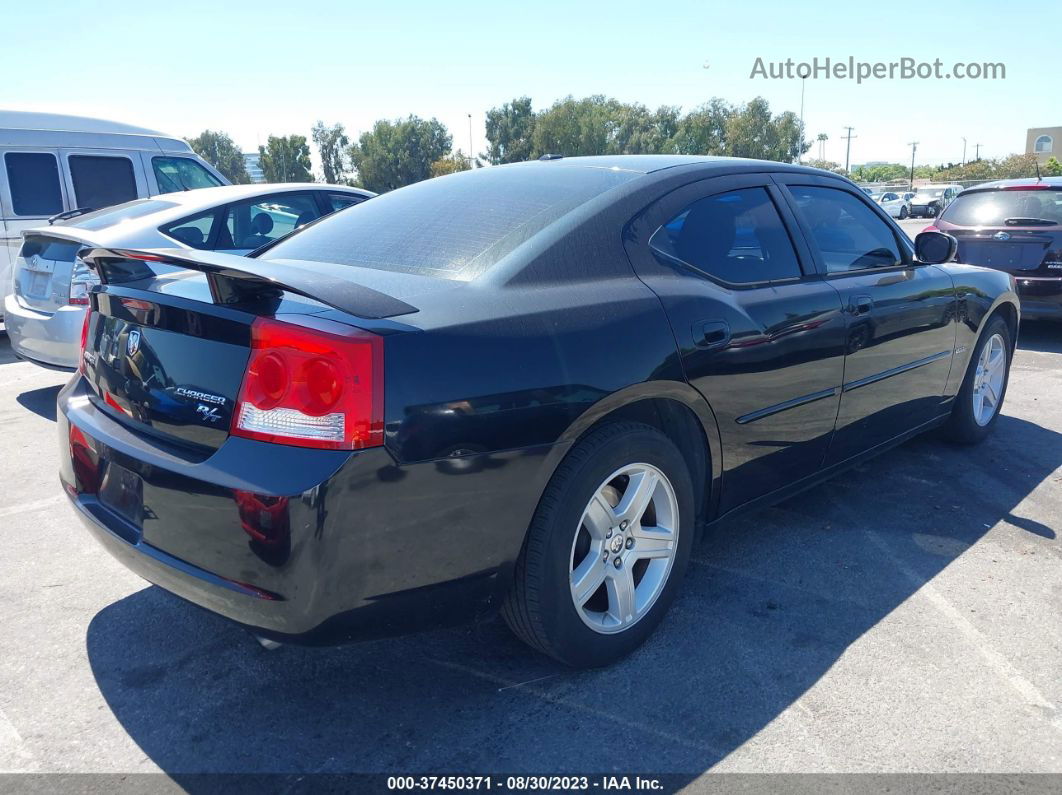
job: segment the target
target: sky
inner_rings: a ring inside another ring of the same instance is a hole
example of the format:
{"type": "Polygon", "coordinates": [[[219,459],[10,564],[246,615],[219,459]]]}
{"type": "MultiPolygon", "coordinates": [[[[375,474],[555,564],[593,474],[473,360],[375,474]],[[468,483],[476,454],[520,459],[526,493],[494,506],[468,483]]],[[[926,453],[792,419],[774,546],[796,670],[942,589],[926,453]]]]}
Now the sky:
{"type": "MultiPolygon", "coordinates": [[[[855,2],[814,5],[757,0],[738,2],[505,2],[381,2],[192,0],[176,3],[0,0],[5,45],[0,49],[0,108],[76,114],[118,120],[188,137],[208,128],[228,132],[245,151],[252,151],[271,134],[308,134],[314,121],[341,122],[353,139],[380,118],[435,117],[447,125],[461,151],[473,150],[485,151],[485,111],[524,94],[540,109],[567,95],[601,94],[649,106],[678,105],[687,111],[716,95],[736,105],[763,95],[774,112],[800,112],[802,80],[752,78],[755,62],[859,61],[942,60],[945,73],[956,63],[1004,63],[1005,79],[847,80],[812,78],[803,81],[807,138],[826,132],[825,158],[845,163],[845,126],[853,127],[850,162],[911,162],[911,141],[917,141],[917,165],[961,161],[965,136],[967,156],[999,157],[1024,150],[1026,128],[1062,125],[1050,37],[1062,27],[1062,2],[1035,3],[1024,12],[998,1],[911,3],[855,2]],[[38,31],[20,43],[19,30],[38,31]]],[[[818,156],[818,142],[805,157],[818,156]]]]}

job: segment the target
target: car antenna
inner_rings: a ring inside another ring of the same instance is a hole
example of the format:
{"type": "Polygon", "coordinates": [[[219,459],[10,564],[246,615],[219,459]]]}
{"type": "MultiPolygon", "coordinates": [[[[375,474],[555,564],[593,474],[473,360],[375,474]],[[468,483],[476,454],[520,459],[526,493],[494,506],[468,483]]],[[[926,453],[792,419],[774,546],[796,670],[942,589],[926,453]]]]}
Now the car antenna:
{"type": "Polygon", "coordinates": [[[1037,177],[1038,182],[1042,182],[1042,178],[1039,166],[1038,159],[1035,163],[1035,165],[1037,177]]]}

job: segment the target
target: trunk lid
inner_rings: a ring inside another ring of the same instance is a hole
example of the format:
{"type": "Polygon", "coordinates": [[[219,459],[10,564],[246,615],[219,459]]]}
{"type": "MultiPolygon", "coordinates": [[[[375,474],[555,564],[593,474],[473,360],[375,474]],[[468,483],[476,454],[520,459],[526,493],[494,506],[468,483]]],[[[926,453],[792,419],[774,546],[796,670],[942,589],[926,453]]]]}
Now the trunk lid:
{"type": "Polygon", "coordinates": [[[27,233],[13,266],[13,290],[20,304],[30,309],[51,314],[69,302],[71,277],[74,267],[77,251],[84,246],[83,242],[47,234],[27,233]]]}
{"type": "Polygon", "coordinates": [[[1012,226],[969,229],[940,223],[941,230],[955,237],[958,242],[957,260],[963,263],[983,266],[1018,274],[1031,275],[1056,275],[1062,277],[1062,227],[1021,228],[1012,226]]]}
{"type": "Polygon", "coordinates": [[[346,313],[348,325],[363,325],[358,318],[381,318],[417,310],[393,298],[334,274],[207,252],[135,252],[95,249],[82,256],[98,273],[103,284],[94,294],[85,347],[84,375],[92,390],[94,403],[124,425],[171,443],[194,447],[208,454],[227,440],[251,351],[251,326],[257,318],[328,314],[337,308],[346,313]]]}

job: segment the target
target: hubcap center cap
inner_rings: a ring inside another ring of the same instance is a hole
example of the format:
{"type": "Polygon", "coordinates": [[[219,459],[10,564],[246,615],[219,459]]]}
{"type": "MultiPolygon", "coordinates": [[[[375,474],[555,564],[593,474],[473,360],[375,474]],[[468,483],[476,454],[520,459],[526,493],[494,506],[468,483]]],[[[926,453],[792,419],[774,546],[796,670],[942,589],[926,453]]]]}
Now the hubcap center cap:
{"type": "Polygon", "coordinates": [[[624,543],[622,536],[616,534],[611,540],[610,544],[611,550],[614,554],[620,552],[623,547],[624,543]]]}

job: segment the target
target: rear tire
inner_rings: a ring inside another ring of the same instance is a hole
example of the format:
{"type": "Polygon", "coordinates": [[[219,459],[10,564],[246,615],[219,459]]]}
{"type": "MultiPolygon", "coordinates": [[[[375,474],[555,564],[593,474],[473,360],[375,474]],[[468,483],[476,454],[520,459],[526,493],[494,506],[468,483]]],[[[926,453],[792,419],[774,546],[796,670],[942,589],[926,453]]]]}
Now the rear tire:
{"type": "Polygon", "coordinates": [[[515,581],[501,611],[511,630],[528,645],[566,664],[582,668],[605,666],[632,652],[651,634],[674,598],[686,568],[694,535],[694,491],[687,465],[677,447],[656,429],[640,423],[616,422],[593,431],[567,454],[542,495],[516,566],[515,581]]]}
{"type": "Polygon", "coordinates": [[[900,220],[905,220],[908,216],[908,212],[906,207],[901,207],[899,215],[900,220]]]}
{"type": "Polygon", "coordinates": [[[1011,336],[1009,327],[1002,317],[996,316],[989,320],[982,332],[974,349],[963,381],[948,421],[944,428],[945,436],[951,441],[962,444],[975,444],[987,437],[997,421],[1007,391],[1012,354],[1011,336]]]}

